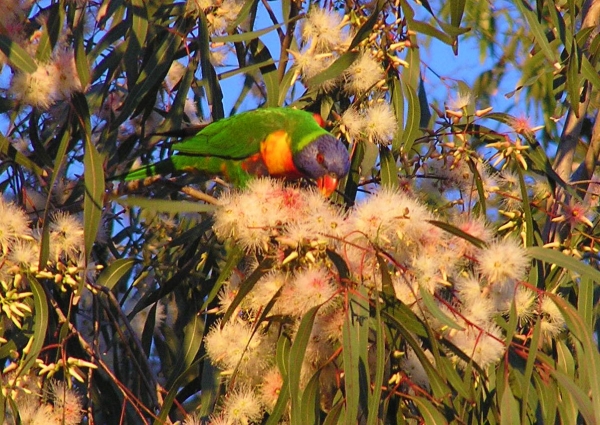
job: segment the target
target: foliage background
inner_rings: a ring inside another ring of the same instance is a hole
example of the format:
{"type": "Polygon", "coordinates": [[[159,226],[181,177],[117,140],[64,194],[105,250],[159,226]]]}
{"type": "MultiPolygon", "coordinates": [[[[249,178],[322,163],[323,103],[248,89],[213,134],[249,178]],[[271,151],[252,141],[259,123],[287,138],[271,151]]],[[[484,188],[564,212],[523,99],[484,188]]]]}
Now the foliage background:
{"type": "MultiPolygon", "coordinates": [[[[232,16],[224,12],[236,2],[66,1],[15,2],[0,26],[3,73],[9,77],[0,97],[0,110],[8,124],[0,139],[0,184],[5,198],[27,212],[32,232],[3,239],[0,346],[3,375],[0,416],[14,422],[27,389],[56,410],[59,403],[46,395],[51,376],[78,390],[87,423],[164,423],[210,417],[216,422],[235,381],[206,356],[206,335],[217,320],[253,318],[254,333],[272,320],[268,308],[255,316],[240,306],[245,295],[275,266],[264,262],[254,270],[249,264],[272,257],[236,248],[235,237],[218,240],[212,230],[214,201],[223,191],[222,183],[186,176],[145,186],[120,186],[106,178],[124,173],[138,157],[147,162],[167,154],[168,146],[158,134],[209,118],[216,120],[256,106],[292,106],[319,112],[352,151],[352,171],[332,201],[346,209],[383,187],[415,194],[435,215],[437,228],[482,247],[486,245],[461,230],[452,217],[456,212],[485,218],[498,239],[520,239],[532,264],[519,283],[552,300],[565,323],[559,331],[546,338],[541,328],[553,317],[536,307],[525,321],[515,305],[494,318],[507,347],[500,360],[482,369],[451,342],[444,326],[455,326],[458,319],[439,307],[453,296],[436,289],[426,301],[430,316],[421,317],[397,299],[387,280],[404,267],[377,250],[379,286],[360,285],[364,275],[347,275],[345,261],[330,248],[321,258],[337,273],[346,313],[345,332],[357,335],[341,340],[334,361],[339,373],[329,380],[334,388],[328,407],[320,402],[318,381],[297,382],[317,309],[312,309],[299,318],[294,332],[280,332],[275,360],[284,378],[279,404],[258,419],[273,423],[283,418],[294,423],[385,422],[596,423],[600,409],[600,382],[597,327],[598,267],[597,163],[600,146],[598,111],[600,2],[592,1],[505,2],[499,8],[484,2],[320,2],[311,5],[348,18],[346,40],[322,53],[327,60],[319,71],[296,66],[310,41],[300,35],[310,5],[304,2],[243,1],[232,16]],[[455,53],[467,41],[490,66],[476,75],[436,75],[421,59],[433,38],[455,53]],[[365,129],[352,133],[343,118],[348,109],[367,110],[379,100],[392,106],[396,125],[390,138],[375,144],[365,129]],[[349,91],[347,70],[366,50],[377,59],[383,81],[359,93],[349,91]],[[514,93],[520,110],[544,127],[536,130],[523,115],[511,116],[509,110],[489,111],[487,106],[500,104],[498,88],[517,72],[519,76],[514,93]],[[56,255],[57,240],[80,228],[56,229],[57,210],[81,219],[81,247],[56,255]],[[425,370],[428,384],[419,384],[400,365],[410,346],[425,370]],[[38,248],[36,262],[13,262],[17,241],[32,239],[38,248]],[[455,183],[443,171],[462,160],[468,186],[440,188],[444,182],[455,183]],[[44,83],[50,65],[62,66],[63,85],[44,96],[44,83]],[[221,306],[218,292],[230,285],[232,273],[243,277],[229,309],[221,306]],[[495,189],[484,178],[509,169],[516,180],[495,189]],[[369,320],[355,321],[352,305],[360,307],[369,320]],[[440,99],[439,84],[447,86],[450,96],[440,99]],[[58,62],[69,51],[74,62],[58,62]],[[377,373],[350,373],[365,367],[377,373]],[[224,97],[235,99],[226,111],[224,97]],[[468,365],[457,368],[456,356],[468,365]]],[[[301,267],[309,251],[300,248],[290,267],[301,267]]]]}

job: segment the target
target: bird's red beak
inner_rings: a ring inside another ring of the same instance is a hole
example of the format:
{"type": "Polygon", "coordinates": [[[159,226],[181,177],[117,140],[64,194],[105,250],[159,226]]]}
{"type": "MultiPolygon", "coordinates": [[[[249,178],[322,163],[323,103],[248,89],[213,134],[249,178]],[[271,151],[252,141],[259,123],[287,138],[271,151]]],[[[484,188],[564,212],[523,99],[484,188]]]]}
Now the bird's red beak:
{"type": "Polygon", "coordinates": [[[321,177],[316,181],[319,191],[326,197],[330,197],[337,188],[338,183],[338,179],[336,176],[327,174],[321,177]]]}

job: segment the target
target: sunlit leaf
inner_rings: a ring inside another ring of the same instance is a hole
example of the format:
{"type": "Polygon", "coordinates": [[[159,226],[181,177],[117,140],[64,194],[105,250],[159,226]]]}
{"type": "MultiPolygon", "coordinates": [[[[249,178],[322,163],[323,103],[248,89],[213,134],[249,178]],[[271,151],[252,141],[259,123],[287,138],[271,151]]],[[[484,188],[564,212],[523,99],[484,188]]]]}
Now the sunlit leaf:
{"type": "Polygon", "coordinates": [[[115,201],[123,205],[133,207],[138,207],[154,211],[166,213],[187,213],[196,212],[194,213],[213,212],[217,206],[214,205],[197,202],[181,200],[177,201],[153,199],[131,196],[115,198],[115,201]]]}
{"type": "Polygon", "coordinates": [[[380,166],[380,170],[381,180],[382,186],[392,189],[398,188],[399,184],[398,177],[396,162],[392,153],[388,148],[383,146],[379,148],[380,166]]]}
{"type": "Polygon", "coordinates": [[[23,72],[32,73],[36,71],[37,65],[28,53],[9,37],[3,34],[0,34],[0,49],[8,58],[11,64],[18,70],[23,72]]]}
{"type": "Polygon", "coordinates": [[[21,362],[21,368],[20,373],[25,374],[35,365],[35,361],[38,357],[43,347],[49,325],[49,306],[46,294],[41,284],[33,276],[29,276],[30,289],[33,294],[34,314],[33,318],[34,322],[33,329],[33,333],[30,337],[32,342],[27,353],[23,358],[21,362]]]}
{"type": "Polygon", "coordinates": [[[79,93],[75,93],[72,98],[75,110],[78,116],[80,128],[83,132],[85,146],[83,162],[84,164],[84,181],[85,187],[84,210],[84,228],[85,248],[86,258],[90,260],[93,245],[95,241],[100,224],[104,203],[104,198],[105,180],[103,166],[103,158],[91,140],[91,128],[89,111],[87,103],[84,96],[79,93]]]}
{"type": "Polygon", "coordinates": [[[301,398],[300,382],[302,363],[309,340],[315,318],[320,306],[316,306],[312,308],[303,316],[289,353],[288,366],[288,378],[287,382],[288,386],[289,396],[291,400],[291,416],[292,424],[303,424],[300,409],[301,398]]]}
{"type": "Polygon", "coordinates": [[[96,282],[97,285],[105,287],[111,291],[115,286],[123,277],[127,275],[136,262],[136,260],[131,258],[122,258],[113,262],[109,267],[102,271],[96,282]]]}

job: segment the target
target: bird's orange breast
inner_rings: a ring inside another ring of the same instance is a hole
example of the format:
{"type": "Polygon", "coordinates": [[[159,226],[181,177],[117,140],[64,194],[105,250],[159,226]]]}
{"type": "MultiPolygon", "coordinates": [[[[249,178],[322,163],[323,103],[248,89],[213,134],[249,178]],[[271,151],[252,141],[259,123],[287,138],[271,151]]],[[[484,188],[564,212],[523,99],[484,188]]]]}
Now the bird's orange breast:
{"type": "Polygon", "coordinates": [[[291,141],[289,136],[283,129],[270,134],[261,142],[260,151],[261,156],[269,174],[274,177],[297,178],[303,177],[302,176],[294,164],[291,148],[291,141]]]}

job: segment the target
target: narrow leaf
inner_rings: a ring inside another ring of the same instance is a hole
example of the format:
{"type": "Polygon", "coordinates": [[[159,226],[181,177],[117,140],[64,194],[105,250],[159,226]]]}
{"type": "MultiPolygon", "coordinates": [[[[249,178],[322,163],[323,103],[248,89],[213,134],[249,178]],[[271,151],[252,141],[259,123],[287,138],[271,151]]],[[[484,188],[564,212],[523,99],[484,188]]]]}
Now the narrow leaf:
{"type": "Polygon", "coordinates": [[[545,32],[535,13],[524,0],[516,0],[515,3],[521,14],[525,19],[531,32],[532,32],[537,43],[547,60],[553,65],[559,62],[555,52],[551,47],[545,32]]]}
{"type": "Polygon", "coordinates": [[[33,294],[34,309],[33,318],[34,323],[33,328],[33,333],[30,337],[33,341],[27,353],[22,360],[20,373],[26,375],[35,362],[42,350],[48,327],[50,321],[49,310],[46,294],[42,286],[35,277],[29,276],[30,289],[33,294]]]}
{"type": "Polygon", "coordinates": [[[368,294],[365,286],[361,284],[357,294],[350,294],[346,316],[342,328],[342,339],[344,368],[346,405],[346,421],[358,421],[359,405],[366,409],[367,393],[369,386],[368,349],[369,315],[368,294]]]}
{"type": "Polygon", "coordinates": [[[303,317],[297,331],[289,354],[288,365],[288,385],[289,395],[291,399],[291,419],[293,424],[303,425],[300,414],[301,410],[300,405],[301,400],[300,395],[300,378],[303,361],[312,330],[313,325],[320,306],[315,306],[308,311],[303,317]]]}
{"type": "Polygon", "coordinates": [[[320,73],[313,77],[309,79],[306,83],[309,87],[313,87],[318,86],[328,80],[338,78],[358,57],[360,53],[349,51],[342,55],[326,69],[320,73]]]}
{"type": "Polygon", "coordinates": [[[179,374],[191,366],[199,350],[203,340],[205,327],[204,324],[204,318],[200,315],[196,314],[192,314],[189,321],[183,330],[184,337],[179,352],[179,357],[174,368],[172,377],[167,384],[167,388],[171,388],[179,374]]]}
{"type": "Polygon", "coordinates": [[[419,98],[416,89],[410,85],[405,83],[407,80],[403,78],[404,84],[404,92],[407,102],[407,111],[406,122],[403,134],[403,152],[408,154],[412,148],[419,133],[420,128],[421,110],[419,98]]]}
{"type": "Polygon", "coordinates": [[[7,157],[11,159],[16,163],[35,173],[38,176],[43,177],[47,177],[47,172],[26,156],[19,152],[14,147],[10,142],[4,135],[0,134],[0,154],[7,157]]]}
{"type": "Polygon", "coordinates": [[[110,290],[126,275],[127,275],[133,266],[137,261],[132,258],[122,258],[114,261],[104,270],[102,272],[98,278],[96,284],[107,288],[110,290]]]}
{"type": "Polygon", "coordinates": [[[519,423],[519,412],[518,403],[513,394],[511,390],[510,385],[506,385],[502,394],[499,408],[500,408],[501,419],[500,424],[503,425],[511,425],[519,423]]]}
{"type": "Polygon", "coordinates": [[[441,324],[447,326],[452,329],[461,330],[465,330],[453,320],[444,313],[439,307],[432,296],[425,288],[421,287],[419,289],[419,293],[421,296],[424,304],[427,308],[428,312],[432,314],[432,316],[439,320],[441,324]]]}
{"type": "Polygon", "coordinates": [[[115,201],[122,205],[147,209],[151,211],[176,214],[177,213],[187,213],[194,212],[198,213],[213,212],[217,208],[213,205],[196,202],[181,200],[183,201],[177,201],[145,198],[130,196],[127,197],[115,198],[115,201]]]}
{"type": "Polygon", "coordinates": [[[534,258],[550,264],[556,264],[556,265],[571,271],[589,279],[597,284],[600,284],[600,271],[580,261],[561,252],[551,249],[540,247],[529,247],[527,250],[528,254],[534,258]]]}
{"type": "Polygon", "coordinates": [[[8,58],[12,66],[23,72],[32,73],[37,70],[37,65],[28,53],[9,37],[3,34],[0,34],[0,49],[8,58]]]}
{"type": "Polygon", "coordinates": [[[437,425],[444,424],[448,423],[448,422],[439,410],[428,400],[424,398],[418,397],[408,397],[413,401],[419,410],[419,412],[421,415],[422,419],[426,425],[437,425]]]}
{"type": "Polygon", "coordinates": [[[581,65],[579,57],[578,47],[574,39],[571,48],[571,53],[568,59],[567,68],[567,79],[566,84],[567,90],[567,94],[571,108],[571,109],[579,119],[580,86],[581,81],[580,74],[581,65]]]}
{"type": "Polygon", "coordinates": [[[382,186],[387,188],[394,189],[399,187],[398,174],[397,169],[396,162],[392,153],[387,147],[381,146],[379,150],[380,158],[380,170],[381,182],[382,186]]]}

